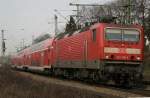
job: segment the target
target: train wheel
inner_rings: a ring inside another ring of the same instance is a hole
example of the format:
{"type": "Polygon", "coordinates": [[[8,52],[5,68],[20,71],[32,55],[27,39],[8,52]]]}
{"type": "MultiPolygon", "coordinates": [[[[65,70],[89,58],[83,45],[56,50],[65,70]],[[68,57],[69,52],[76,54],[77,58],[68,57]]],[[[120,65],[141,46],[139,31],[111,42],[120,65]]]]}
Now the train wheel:
{"type": "Polygon", "coordinates": [[[143,75],[141,74],[139,75],[137,76],[139,77],[134,77],[134,79],[135,87],[139,88],[143,88],[144,87],[143,80],[143,75]]]}
{"type": "Polygon", "coordinates": [[[101,83],[103,84],[107,84],[108,83],[110,79],[110,75],[103,72],[101,75],[100,80],[101,83]]]}
{"type": "Polygon", "coordinates": [[[113,78],[116,86],[120,86],[119,87],[124,85],[125,81],[124,82],[124,78],[120,78],[122,77],[121,74],[114,74],[114,77],[113,78]]]}

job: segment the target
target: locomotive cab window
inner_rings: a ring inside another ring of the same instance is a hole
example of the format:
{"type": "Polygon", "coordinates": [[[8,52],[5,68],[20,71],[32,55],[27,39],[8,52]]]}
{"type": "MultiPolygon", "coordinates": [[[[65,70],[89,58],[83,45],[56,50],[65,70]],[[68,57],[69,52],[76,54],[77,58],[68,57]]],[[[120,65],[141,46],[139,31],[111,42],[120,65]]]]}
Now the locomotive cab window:
{"type": "Polygon", "coordinates": [[[115,28],[111,29],[113,28],[107,28],[105,31],[105,36],[106,40],[112,40],[110,41],[114,40],[121,41],[122,40],[122,36],[121,31],[120,29],[113,29],[115,28]]]}
{"type": "Polygon", "coordinates": [[[93,42],[96,42],[96,29],[93,29],[92,32],[92,38],[93,42]]]}
{"type": "Polygon", "coordinates": [[[138,42],[140,39],[140,35],[139,31],[132,29],[134,30],[130,30],[126,29],[128,30],[124,30],[123,35],[123,41],[127,41],[138,42]]]}

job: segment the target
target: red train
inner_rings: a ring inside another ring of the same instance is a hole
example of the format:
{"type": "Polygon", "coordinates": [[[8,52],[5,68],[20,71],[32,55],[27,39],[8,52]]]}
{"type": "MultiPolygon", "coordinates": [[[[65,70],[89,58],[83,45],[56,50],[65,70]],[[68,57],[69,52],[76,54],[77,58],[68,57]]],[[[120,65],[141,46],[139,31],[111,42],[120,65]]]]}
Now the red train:
{"type": "Polygon", "coordinates": [[[97,23],[92,25],[84,31],[78,31],[74,32],[71,36],[66,35],[62,38],[58,38],[48,39],[23,50],[12,56],[12,64],[17,68],[22,68],[26,70],[46,71],[51,73],[52,75],[68,77],[71,78],[90,79],[98,81],[108,82],[109,80],[113,80],[117,84],[127,84],[134,83],[142,79],[143,67],[143,59],[144,37],[144,33],[143,28],[139,25],[123,25],[103,23],[97,23]]]}

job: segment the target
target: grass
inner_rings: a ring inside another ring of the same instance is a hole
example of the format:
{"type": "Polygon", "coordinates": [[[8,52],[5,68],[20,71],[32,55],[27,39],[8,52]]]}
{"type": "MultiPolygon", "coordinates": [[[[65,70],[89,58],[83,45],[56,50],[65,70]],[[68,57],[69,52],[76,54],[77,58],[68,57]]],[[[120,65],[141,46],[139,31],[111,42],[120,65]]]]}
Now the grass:
{"type": "Polygon", "coordinates": [[[102,96],[99,94],[83,90],[75,89],[76,88],[71,88],[63,86],[52,84],[45,82],[34,80],[30,77],[27,77],[23,76],[17,72],[16,71],[12,71],[10,68],[6,67],[0,67],[0,98],[99,98],[102,96]]]}

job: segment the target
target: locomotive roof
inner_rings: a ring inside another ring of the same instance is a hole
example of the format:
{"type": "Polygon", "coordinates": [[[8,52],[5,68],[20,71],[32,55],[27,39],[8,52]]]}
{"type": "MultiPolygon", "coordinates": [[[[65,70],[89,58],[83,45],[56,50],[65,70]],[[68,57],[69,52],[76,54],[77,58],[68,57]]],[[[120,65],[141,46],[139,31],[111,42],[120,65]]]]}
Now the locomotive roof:
{"type": "Polygon", "coordinates": [[[141,29],[143,27],[141,25],[137,24],[124,25],[120,24],[106,24],[106,26],[111,27],[116,27],[129,28],[137,28],[141,29]]]}
{"type": "MultiPolygon", "coordinates": [[[[108,23],[96,23],[88,27],[85,27],[85,31],[84,28],[81,29],[74,32],[73,32],[71,36],[73,36],[79,33],[81,33],[89,30],[92,29],[98,28],[100,26],[108,27],[112,27],[125,28],[137,28],[142,29],[142,26],[138,25],[139,24],[134,24],[128,25],[122,24],[108,23]]],[[[63,33],[65,34],[61,33],[62,35],[62,36],[60,39],[58,36],[58,39],[56,35],[55,39],[57,40],[69,37],[70,36],[69,33],[65,33],[67,34],[63,33]]]]}

